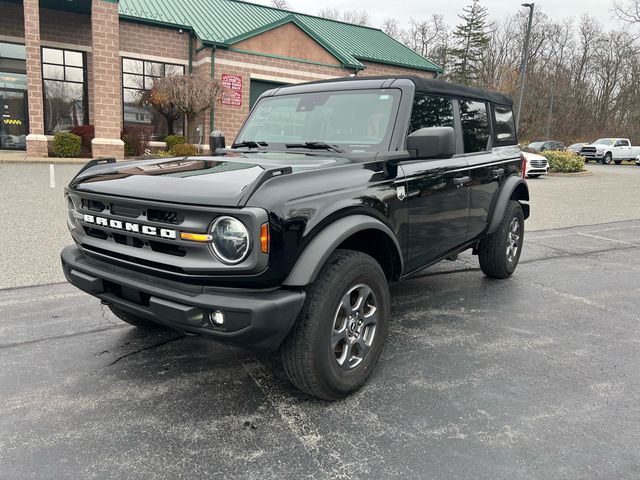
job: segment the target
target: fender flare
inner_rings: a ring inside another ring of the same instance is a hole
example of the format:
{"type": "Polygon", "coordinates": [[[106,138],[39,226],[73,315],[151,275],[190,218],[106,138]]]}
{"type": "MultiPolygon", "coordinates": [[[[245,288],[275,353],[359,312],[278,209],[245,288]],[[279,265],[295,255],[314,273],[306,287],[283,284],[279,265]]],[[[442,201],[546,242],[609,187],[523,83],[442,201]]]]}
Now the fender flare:
{"type": "Polygon", "coordinates": [[[379,220],[366,215],[357,214],[341,218],[328,225],[311,240],[297,260],[293,268],[282,284],[286,286],[305,286],[314,281],[322,267],[333,252],[341,243],[352,235],[363,230],[374,229],[383,232],[392,240],[403,268],[402,250],[396,237],[392,230],[379,220]]]}
{"type": "MultiPolygon", "coordinates": [[[[525,180],[519,177],[512,175],[506,180],[501,189],[493,211],[493,214],[486,234],[493,234],[498,228],[506,210],[509,201],[511,200],[516,189],[524,189],[524,193],[518,196],[522,198],[515,198],[519,201],[530,201],[528,186],[525,180]]],[[[529,215],[529,206],[524,204],[524,210],[525,220],[529,215]]]]}

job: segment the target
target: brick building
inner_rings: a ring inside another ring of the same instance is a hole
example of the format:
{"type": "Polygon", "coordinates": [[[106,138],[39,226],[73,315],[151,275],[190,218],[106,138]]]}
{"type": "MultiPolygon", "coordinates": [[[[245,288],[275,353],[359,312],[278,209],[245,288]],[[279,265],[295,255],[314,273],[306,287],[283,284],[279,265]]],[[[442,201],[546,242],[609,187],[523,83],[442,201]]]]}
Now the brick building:
{"type": "MultiPolygon", "coordinates": [[[[278,85],[356,75],[400,74],[405,73],[433,76],[440,72],[440,68],[378,30],[234,0],[119,0],[0,0],[3,19],[0,37],[0,149],[26,149],[29,156],[46,156],[53,133],[86,124],[95,125],[95,137],[92,143],[92,156],[123,156],[124,148],[120,136],[123,126],[145,125],[152,129],[154,139],[160,142],[168,130],[167,120],[152,109],[137,102],[141,93],[150,88],[156,77],[191,72],[212,77],[222,82],[226,90],[221,103],[197,121],[198,139],[190,140],[206,144],[211,128],[224,131],[228,142],[233,140],[250,108],[261,93],[278,85]]],[[[185,120],[177,119],[172,129],[179,133],[185,131],[185,120]]]]}

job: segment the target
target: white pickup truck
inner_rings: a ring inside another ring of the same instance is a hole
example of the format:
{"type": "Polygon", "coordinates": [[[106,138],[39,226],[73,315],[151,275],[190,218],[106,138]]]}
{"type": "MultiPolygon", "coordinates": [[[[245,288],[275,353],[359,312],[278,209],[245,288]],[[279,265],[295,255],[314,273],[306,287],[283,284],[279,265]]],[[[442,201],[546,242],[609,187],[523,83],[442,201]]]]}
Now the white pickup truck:
{"type": "Polygon", "coordinates": [[[580,151],[580,155],[584,157],[587,164],[591,159],[603,164],[609,164],[613,161],[617,165],[621,164],[623,160],[635,160],[640,154],[640,146],[632,146],[630,140],[626,138],[601,138],[592,143],[583,146],[580,151]]]}

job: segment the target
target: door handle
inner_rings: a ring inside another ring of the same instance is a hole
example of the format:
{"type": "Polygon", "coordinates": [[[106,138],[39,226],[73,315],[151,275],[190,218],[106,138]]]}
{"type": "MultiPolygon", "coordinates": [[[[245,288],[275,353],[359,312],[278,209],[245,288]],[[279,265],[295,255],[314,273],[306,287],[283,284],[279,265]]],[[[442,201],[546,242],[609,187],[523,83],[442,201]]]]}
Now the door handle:
{"type": "Polygon", "coordinates": [[[471,178],[468,176],[464,176],[466,177],[458,177],[453,179],[453,184],[456,185],[461,186],[471,181],[471,178]]]}
{"type": "Polygon", "coordinates": [[[498,169],[491,170],[491,175],[494,177],[502,177],[504,174],[504,169],[502,168],[498,169]]]}

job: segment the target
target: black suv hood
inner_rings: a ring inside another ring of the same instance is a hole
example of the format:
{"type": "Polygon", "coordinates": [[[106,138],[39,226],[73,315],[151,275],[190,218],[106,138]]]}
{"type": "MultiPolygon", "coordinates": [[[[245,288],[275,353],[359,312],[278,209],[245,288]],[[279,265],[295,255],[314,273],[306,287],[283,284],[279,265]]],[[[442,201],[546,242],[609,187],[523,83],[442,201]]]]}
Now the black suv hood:
{"type": "Polygon", "coordinates": [[[344,158],[280,152],[234,152],[224,156],[214,157],[193,157],[160,159],[101,164],[82,171],[70,182],[70,188],[93,193],[176,203],[212,206],[243,206],[261,184],[273,177],[314,169],[325,168],[352,162],[344,158]]]}

